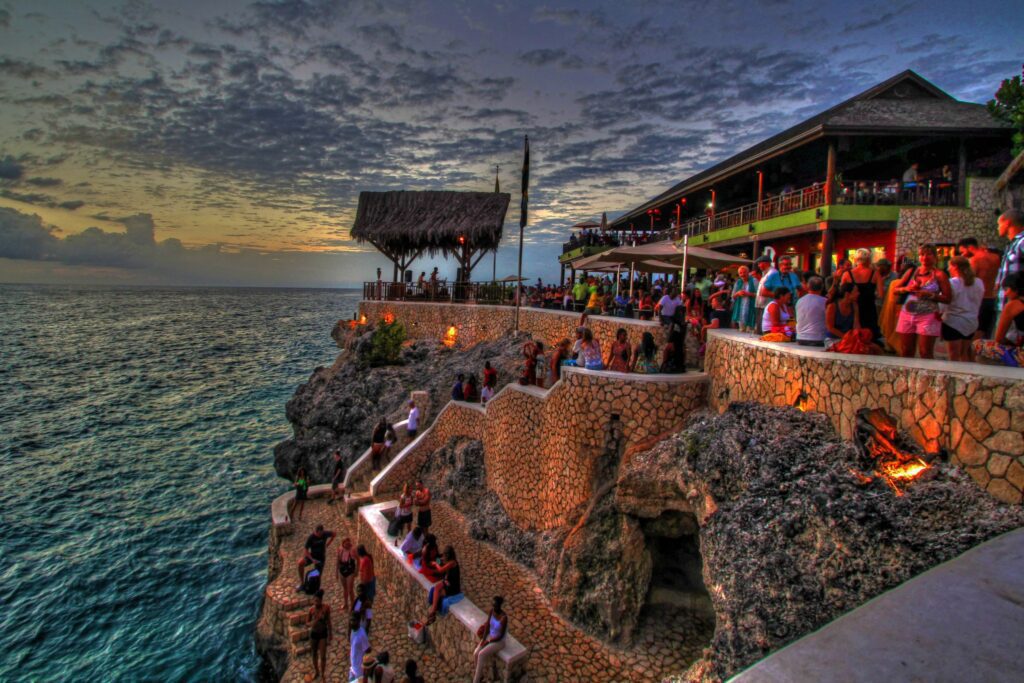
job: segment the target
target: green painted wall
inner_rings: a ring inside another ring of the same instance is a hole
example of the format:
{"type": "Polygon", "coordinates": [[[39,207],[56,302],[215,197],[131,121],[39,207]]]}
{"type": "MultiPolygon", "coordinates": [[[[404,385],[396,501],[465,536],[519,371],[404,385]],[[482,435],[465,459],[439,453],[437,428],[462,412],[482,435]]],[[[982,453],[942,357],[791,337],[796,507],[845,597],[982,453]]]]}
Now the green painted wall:
{"type": "Polygon", "coordinates": [[[754,230],[750,231],[747,224],[718,230],[707,234],[707,242],[702,234],[693,238],[691,244],[698,246],[749,236],[753,234],[759,235],[823,221],[882,221],[895,223],[898,219],[901,207],[890,205],[830,205],[753,222],[754,230]]]}

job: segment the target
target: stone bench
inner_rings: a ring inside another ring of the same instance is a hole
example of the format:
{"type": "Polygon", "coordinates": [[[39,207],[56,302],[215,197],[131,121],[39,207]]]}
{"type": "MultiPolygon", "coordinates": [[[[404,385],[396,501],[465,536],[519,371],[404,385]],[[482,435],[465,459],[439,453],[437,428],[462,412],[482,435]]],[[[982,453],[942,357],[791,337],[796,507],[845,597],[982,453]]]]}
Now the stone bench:
{"type": "MultiPolygon", "coordinates": [[[[379,591],[386,591],[409,619],[422,617],[427,611],[427,593],[433,584],[424,576],[415,570],[387,533],[389,519],[385,514],[398,508],[395,500],[362,507],[359,511],[358,539],[374,557],[379,591]]],[[[438,617],[437,621],[427,628],[428,641],[446,661],[455,664],[459,675],[465,678],[472,678],[473,653],[478,641],[476,634],[480,626],[486,622],[487,614],[466,597],[450,607],[448,615],[438,617]]],[[[505,646],[491,661],[491,667],[497,666],[500,680],[507,682],[518,681],[524,676],[530,651],[507,632],[505,646]]]]}

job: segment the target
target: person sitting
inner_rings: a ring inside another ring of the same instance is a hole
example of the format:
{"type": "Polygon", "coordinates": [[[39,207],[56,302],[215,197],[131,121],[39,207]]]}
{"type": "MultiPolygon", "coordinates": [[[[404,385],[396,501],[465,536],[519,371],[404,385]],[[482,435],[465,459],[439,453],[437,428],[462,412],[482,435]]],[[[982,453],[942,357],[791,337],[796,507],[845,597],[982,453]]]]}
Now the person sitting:
{"type": "Polygon", "coordinates": [[[436,561],[439,554],[437,540],[435,535],[424,532],[423,545],[419,557],[414,559],[413,566],[422,574],[432,581],[437,581],[436,568],[436,561]]]}
{"type": "Polygon", "coordinates": [[[442,558],[444,562],[436,568],[443,578],[432,587],[428,594],[430,605],[425,621],[425,625],[433,624],[439,611],[442,616],[447,614],[449,607],[463,598],[461,583],[461,569],[453,547],[449,545],[445,548],[442,558]]]}
{"type": "Polygon", "coordinates": [[[657,374],[660,366],[657,355],[657,346],[653,334],[649,332],[643,332],[640,343],[634,348],[630,370],[637,373],[644,374],[657,374]]]}
{"type": "Polygon", "coordinates": [[[570,343],[568,338],[562,338],[556,345],[551,355],[549,363],[549,374],[553,385],[559,381],[561,377],[561,368],[563,364],[570,360],[570,343]]]}
{"type": "Polygon", "coordinates": [[[487,616],[487,620],[481,625],[477,633],[480,640],[474,651],[475,670],[473,683],[481,683],[488,660],[502,650],[505,644],[508,624],[508,616],[503,610],[504,597],[495,595],[492,602],[492,607],[487,616]]]}
{"type": "Polygon", "coordinates": [[[461,401],[465,400],[464,389],[464,384],[465,378],[463,373],[459,373],[457,376],[456,381],[451,390],[451,400],[456,401],[461,401]]]}
{"type": "Polygon", "coordinates": [[[716,289],[711,295],[708,302],[710,307],[709,320],[708,324],[701,327],[701,341],[706,342],[708,329],[728,329],[730,324],[729,297],[729,290],[727,282],[721,279],[717,279],[713,284],[716,289]]]}
{"type": "Polygon", "coordinates": [[[475,376],[470,374],[463,386],[464,400],[468,402],[475,402],[479,399],[475,376]]]}
{"type": "Polygon", "coordinates": [[[790,307],[793,295],[791,290],[784,286],[779,286],[774,291],[774,298],[765,309],[762,321],[762,328],[765,332],[761,340],[774,342],[791,341],[794,332],[792,311],[790,307]]]}
{"type": "Polygon", "coordinates": [[[856,303],[861,293],[854,282],[845,282],[838,286],[829,300],[826,309],[825,323],[826,327],[826,347],[830,347],[837,341],[845,337],[848,332],[855,329],[860,329],[859,310],[856,303]]]}
{"type": "Polygon", "coordinates": [[[492,399],[495,393],[493,388],[490,386],[485,384],[482,388],[480,392],[481,404],[487,405],[485,404],[492,399]]]}
{"type": "Polygon", "coordinates": [[[408,534],[399,548],[411,563],[416,555],[420,553],[424,545],[423,538],[423,531],[419,526],[415,526],[408,534]]]}
{"type": "Polygon", "coordinates": [[[608,370],[618,372],[630,372],[629,363],[631,352],[628,340],[627,331],[623,328],[618,328],[615,341],[610,346],[606,366],[608,370]]]}
{"type": "Polygon", "coordinates": [[[404,676],[401,683],[425,683],[425,679],[418,673],[418,665],[416,661],[412,659],[407,659],[404,668],[404,676]]]}
{"type": "Polygon", "coordinates": [[[1002,282],[1003,307],[996,326],[995,339],[974,341],[973,350],[975,357],[981,362],[1012,367],[1024,367],[1024,271],[1009,273],[1002,282]]]}
{"type": "Polygon", "coordinates": [[[796,306],[796,340],[798,344],[805,346],[823,347],[827,332],[826,319],[826,309],[828,301],[822,294],[824,283],[820,277],[813,276],[808,279],[807,285],[808,293],[799,300],[796,306]]]}

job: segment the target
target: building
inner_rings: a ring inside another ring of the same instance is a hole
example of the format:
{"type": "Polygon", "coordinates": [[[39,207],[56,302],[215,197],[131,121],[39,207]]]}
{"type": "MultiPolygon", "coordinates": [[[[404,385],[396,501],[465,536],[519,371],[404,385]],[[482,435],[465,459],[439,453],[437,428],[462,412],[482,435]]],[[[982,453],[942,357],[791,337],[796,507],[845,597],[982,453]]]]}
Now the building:
{"type": "Polygon", "coordinates": [[[960,102],[912,71],[906,71],[753,146],[685,180],[616,219],[610,229],[620,231],[639,229],[670,231],[676,239],[688,234],[690,243],[752,258],[764,253],[791,255],[796,269],[830,273],[837,261],[863,246],[892,260],[926,242],[950,246],[963,236],[974,235],[983,243],[997,243],[995,179],[1010,160],[1010,128],[989,115],[984,105],[960,102]]]}

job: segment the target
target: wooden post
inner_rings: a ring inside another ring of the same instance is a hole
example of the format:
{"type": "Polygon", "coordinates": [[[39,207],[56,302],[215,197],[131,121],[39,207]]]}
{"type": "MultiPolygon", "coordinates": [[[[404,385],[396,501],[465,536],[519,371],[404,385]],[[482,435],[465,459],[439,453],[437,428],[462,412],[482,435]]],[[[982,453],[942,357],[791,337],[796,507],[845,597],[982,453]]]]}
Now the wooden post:
{"type": "Polygon", "coordinates": [[[958,206],[967,207],[967,202],[966,192],[967,160],[965,138],[960,138],[958,149],[958,168],[957,191],[958,206]]]}
{"type": "Polygon", "coordinates": [[[824,203],[829,206],[833,203],[835,195],[836,157],[836,146],[834,140],[829,140],[828,144],[824,203]]]}
{"type": "Polygon", "coordinates": [[[756,216],[757,220],[761,220],[763,213],[763,199],[764,177],[764,172],[759,170],[757,173],[758,181],[757,204],[756,216]]]}
{"type": "Polygon", "coordinates": [[[565,267],[564,263],[560,265],[560,277],[559,284],[560,286],[564,285],[565,279],[565,267]]]}
{"type": "Polygon", "coordinates": [[[834,248],[834,229],[827,226],[823,232],[822,246],[822,257],[821,272],[823,277],[828,277],[832,271],[832,259],[834,248]]]}

